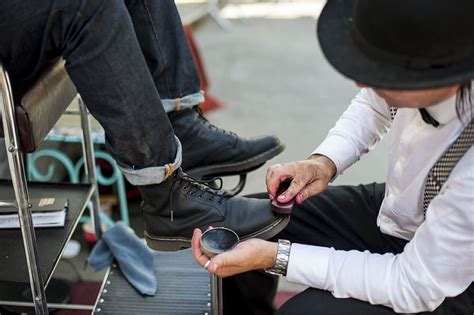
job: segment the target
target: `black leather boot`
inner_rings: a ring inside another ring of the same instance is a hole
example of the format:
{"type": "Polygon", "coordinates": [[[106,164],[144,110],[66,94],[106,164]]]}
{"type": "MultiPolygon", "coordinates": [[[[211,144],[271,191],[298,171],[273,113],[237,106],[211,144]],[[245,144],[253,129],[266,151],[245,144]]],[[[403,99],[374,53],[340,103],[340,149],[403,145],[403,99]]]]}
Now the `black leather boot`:
{"type": "Polygon", "coordinates": [[[268,160],[279,154],[284,150],[284,146],[279,139],[273,136],[265,136],[249,139],[245,139],[238,137],[235,133],[224,130],[212,125],[202,114],[198,106],[196,107],[168,113],[168,114],[176,135],[180,139],[183,150],[183,160],[182,167],[185,172],[190,175],[197,178],[239,174],[248,172],[262,165],[268,160]]]}
{"type": "Polygon", "coordinates": [[[190,242],[194,228],[206,229],[210,226],[217,227],[226,227],[235,231],[241,239],[245,239],[254,237],[268,239],[280,232],[289,222],[289,216],[274,214],[269,200],[232,196],[223,191],[216,190],[197,180],[183,173],[179,168],[171,177],[161,184],[141,186],[139,188],[143,198],[142,209],[143,220],[145,228],[145,237],[149,247],[156,250],[169,251],[190,247],[190,242]]]}

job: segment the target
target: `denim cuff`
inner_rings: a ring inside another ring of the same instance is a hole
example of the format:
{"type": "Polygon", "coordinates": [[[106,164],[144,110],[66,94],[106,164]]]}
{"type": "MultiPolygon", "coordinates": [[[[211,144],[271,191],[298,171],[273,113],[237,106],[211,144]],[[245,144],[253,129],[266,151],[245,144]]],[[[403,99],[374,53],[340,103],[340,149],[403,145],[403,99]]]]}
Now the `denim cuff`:
{"type": "Polygon", "coordinates": [[[203,102],[204,102],[204,90],[203,92],[202,90],[198,92],[193,94],[187,95],[183,97],[174,99],[162,99],[161,101],[166,112],[177,111],[184,108],[190,108],[195,106],[203,102]]]}
{"type": "Polygon", "coordinates": [[[175,136],[177,146],[177,150],[174,162],[163,166],[149,167],[141,169],[135,169],[129,166],[126,166],[122,164],[118,164],[118,166],[127,180],[133,185],[138,186],[146,185],[157,184],[161,183],[167,178],[176,170],[181,166],[182,160],[182,147],[179,139],[175,136]]]}

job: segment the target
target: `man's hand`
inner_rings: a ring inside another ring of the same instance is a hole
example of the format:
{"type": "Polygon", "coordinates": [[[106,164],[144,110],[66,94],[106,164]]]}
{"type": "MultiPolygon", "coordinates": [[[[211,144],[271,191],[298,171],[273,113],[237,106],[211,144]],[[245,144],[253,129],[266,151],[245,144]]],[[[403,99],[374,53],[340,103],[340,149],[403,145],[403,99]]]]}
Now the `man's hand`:
{"type": "MultiPolygon", "coordinates": [[[[250,239],[240,243],[233,249],[213,257],[208,265],[208,271],[222,277],[230,276],[252,270],[271,268],[275,262],[278,245],[279,244],[258,239],[250,239]]],[[[200,266],[204,267],[209,260],[207,256],[203,254],[200,248],[200,240],[202,236],[202,232],[198,229],[195,229],[193,234],[192,243],[192,249],[194,257],[200,266]]]]}
{"type": "Polygon", "coordinates": [[[281,203],[285,203],[290,201],[295,197],[297,203],[301,204],[305,200],[312,196],[316,195],[325,190],[330,180],[336,173],[336,167],[330,159],[322,155],[312,155],[306,160],[298,161],[282,164],[277,164],[269,167],[267,171],[266,178],[267,191],[271,200],[275,198],[281,203]],[[291,183],[288,189],[277,197],[276,195],[280,182],[290,179],[291,183]]]}

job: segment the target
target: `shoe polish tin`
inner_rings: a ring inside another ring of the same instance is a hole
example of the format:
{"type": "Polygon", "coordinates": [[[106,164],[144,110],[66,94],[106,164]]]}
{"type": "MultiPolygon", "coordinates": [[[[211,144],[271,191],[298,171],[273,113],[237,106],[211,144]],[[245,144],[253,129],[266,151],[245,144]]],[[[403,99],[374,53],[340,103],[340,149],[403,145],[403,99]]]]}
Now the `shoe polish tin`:
{"type": "Polygon", "coordinates": [[[217,255],[230,250],[234,248],[239,242],[239,237],[235,232],[230,229],[223,227],[217,227],[206,231],[202,235],[200,242],[201,251],[207,256],[211,258],[217,255]]]}

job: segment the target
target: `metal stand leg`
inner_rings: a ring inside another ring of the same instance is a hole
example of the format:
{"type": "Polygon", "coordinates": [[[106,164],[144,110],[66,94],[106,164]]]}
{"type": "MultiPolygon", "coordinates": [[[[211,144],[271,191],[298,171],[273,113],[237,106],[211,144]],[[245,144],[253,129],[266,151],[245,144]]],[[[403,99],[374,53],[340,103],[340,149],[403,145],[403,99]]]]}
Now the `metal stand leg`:
{"type": "Polygon", "coordinates": [[[94,187],[94,191],[93,195],[91,199],[92,205],[91,218],[95,233],[96,238],[99,239],[102,233],[99,213],[100,209],[100,205],[98,191],[97,181],[96,168],[93,144],[91,137],[91,132],[88,113],[86,107],[79,97],[79,108],[81,116],[81,125],[83,133],[83,152],[85,160],[84,166],[90,184],[94,187]]]}
{"type": "Polygon", "coordinates": [[[37,244],[31,214],[27,185],[26,175],[24,167],[23,158],[19,148],[19,138],[16,126],[16,121],[10,83],[7,75],[0,63],[0,87],[2,94],[2,116],[8,159],[16,201],[19,212],[19,216],[20,224],[25,251],[34,306],[36,314],[48,314],[48,310],[44,286],[38,256],[37,244]]]}
{"type": "Polygon", "coordinates": [[[213,274],[210,275],[211,299],[211,315],[222,315],[223,313],[223,306],[222,285],[222,279],[219,277],[213,274]]]}

